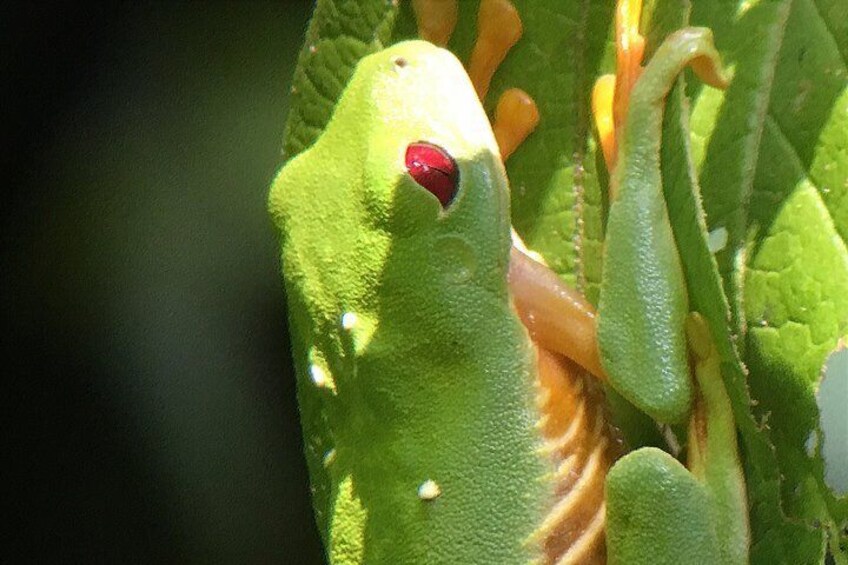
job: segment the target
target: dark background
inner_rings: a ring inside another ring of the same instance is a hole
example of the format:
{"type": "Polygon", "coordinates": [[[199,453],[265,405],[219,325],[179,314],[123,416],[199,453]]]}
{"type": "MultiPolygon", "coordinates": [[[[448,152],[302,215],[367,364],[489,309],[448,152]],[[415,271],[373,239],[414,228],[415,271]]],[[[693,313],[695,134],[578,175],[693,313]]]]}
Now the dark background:
{"type": "Polygon", "coordinates": [[[311,513],[285,326],[285,313],[275,234],[265,212],[266,190],[278,166],[290,79],[312,2],[270,3],[121,3],[105,9],[75,2],[6,4],[0,17],[4,184],[0,265],[5,400],[4,514],[15,525],[7,531],[3,562],[251,562],[319,563],[321,552],[311,513]]]}

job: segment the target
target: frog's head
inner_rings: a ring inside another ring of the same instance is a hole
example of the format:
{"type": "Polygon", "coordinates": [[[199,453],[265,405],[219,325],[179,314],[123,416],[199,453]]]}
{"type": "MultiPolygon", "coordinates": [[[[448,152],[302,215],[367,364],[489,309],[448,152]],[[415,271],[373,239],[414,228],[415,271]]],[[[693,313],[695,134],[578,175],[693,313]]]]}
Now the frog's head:
{"type": "Polygon", "coordinates": [[[352,89],[363,88],[374,101],[365,120],[369,124],[364,159],[366,203],[373,217],[383,220],[387,229],[397,236],[403,237],[431,229],[444,233],[462,233],[478,253],[505,253],[508,246],[509,212],[506,178],[489,122],[462,66],[452,53],[423,42],[409,42],[394,47],[363,61],[364,85],[352,84],[352,89]]]}
{"type": "MultiPolygon", "coordinates": [[[[460,62],[448,51],[419,40],[399,44],[361,60],[325,131],[311,148],[297,156],[284,168],[272,189],[270,210],[289,238],[301,245],[316,239],[308,253],[316,264],[326,265],[323,251],[331,254],[333,263],[351,268],[335,271],[346,278],[368,279],[384,269],[390,243],[414,240],[419,249],[442,248],[445,254],[438,263],[440,276],[451,276],[451,268],[468,273],[471,261],[474,270],[490,276],[495,269],[505,276],[509,245],[509,202],[507,181],[488,119],[460,62]]],[[[348,286],[342,281],[332,282],[337,287],[348,286]]]]}
{"type": "Polygon", "coordinates": [[[361,60],[324,132],[312,147],[294,158],[281,172],[272,189],[270,209],[283,232],[283,257],[298,372],[302,418],[321,529],[329,533],[328,544],[370,552],[338,558],[385,562],[436,561],[471,562],[483,555],[495,562],[519,562],[533,555],[528,539],[550,499],[549,464],[540,450],[533,355],[528,337],[510,305],[506,281],[510,244],[507,182],[491,127],[461,64],[451,53],[420,41],[399,44],[361,60]],[[455,534],[469,523],[480,524],[474,540],[460,539],[455,534]]]}

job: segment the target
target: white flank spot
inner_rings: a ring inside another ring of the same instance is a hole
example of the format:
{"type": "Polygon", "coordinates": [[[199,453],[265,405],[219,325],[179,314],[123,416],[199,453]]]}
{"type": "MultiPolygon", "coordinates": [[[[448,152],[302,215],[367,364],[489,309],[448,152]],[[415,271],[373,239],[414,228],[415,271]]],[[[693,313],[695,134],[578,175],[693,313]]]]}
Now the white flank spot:
{"type": "Polygon", "coordinates": [[[312,380],[315,385],[322,388],[328,386],[328,380],[327,376],[325,372],[320,366],[314,364],[310,366],[310,375],[312,380]]]}
{"type": "Polygon", "coordinates": [[[336,457],[336,450],[333,448],[326,452],[323,458],[323,464],[325,468],[332,464],[336,457]]]}
{"type": "Polygon", "coordinates": [[[349,331],[353,329],[356,325],[358,321],[357,315],[353,312],[347,312],[342,315],[341,322],[342,328],[349,331]]]}
{"type": "Polygon", "coordinates": [[[429,479],[421,484],[418,489],[418,496],[421,500],[428,501],[434,500],[441,495],[441,490],[439,486],[435,481],[429,479]]]}
{"type": "Polygon", "coordinates": [[[720,227],[708,233],[708,247],[710,252],[714,254],[722,250],[726,247],[728,240],[728,232],[726,228],[720,227]]]}

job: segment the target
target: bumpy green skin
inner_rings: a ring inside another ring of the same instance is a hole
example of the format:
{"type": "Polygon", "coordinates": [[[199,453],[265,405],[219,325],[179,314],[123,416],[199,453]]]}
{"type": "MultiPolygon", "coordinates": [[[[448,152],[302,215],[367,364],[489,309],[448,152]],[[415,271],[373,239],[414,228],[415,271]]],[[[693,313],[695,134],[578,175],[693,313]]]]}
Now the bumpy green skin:
{"type": "Polygon", "coordinates": [[[747,563],[750,540],[745,483],[740,463],[732,408],[721,376],[719,355],[712,340],[706,321],[696,313],[687,318],[687,335],[693,352],[695,373],[704,421],[703,426],[692,424],[690,428],[688,464],[689,470],[668,454],[655,448],[644,448],[631,453],[619,460],[608,473],[606,485],[608,527],[607,544],[610,564],[662,564],[711,563],[725,565],[741,565],[747,563]]]}
{"type": "Polygon", "coordinates": [[[361,60],[328,126],[316,143],[285,166],[271,188],[270,211],[282,234],[282,259],[298,376],[298,391],[318,521],[333,563],[524,563],[536,558],[538,548],[527,541],[551,496],[545,460],[539,453],[532,355],[527,337],[508,301],[506,274],[510,243],[507,183],[490,126],[460,63],[448,52],[422,42],[406,42],[361,60]],[[456,159],[460,174],[459,194],[447,211],[406,173],[404,158],[408,143],[424,140],[440,145],[456,159]],[[418,497],[419,486],[429,479],[438,484],[442,495],[429,502],[418,497]]]}
{"type": "Polygon", "coordinates": [[[684,331],[684,320],[689,311],[685,280],[663,195],[659,156],[664,99],[678,74],[696,58],[714,67],[718,67],[718,55],[713,46],[710,30],[701,28],[688,28],[671,35],[660,47],[642,74],[631,95],[623,139],[619,146],[619,158],[611,181],[617,188],[617,197],[610,209],[605,244],[604,269],[599,306],[598,338],[602,361],[612,386],[628,400],[655,419],[665,423],[683,423],[689,413],[693,396],[684,331]]]}
{"type": "Polygon", "coordinates": [[[603,361],[612,385],[658,421],[680,422],[687,417],[694,393],[689,368],[689,350],[693,356],[701,422],[690,422],[688,469],[668,454],[655,448],[642,448],[619,459],[607,475],[607,545],[610,564],[661,564],[710,563],[736,565],[747,563],[750,540],[744,479],[739,460],[732,409],[721,377],[719,356],[705,321],[699,314],[689,314],[683,274],[662,194],[659,157],[663,102],[677,75],[696,58],[701,75],[719,81],[718,59],[709,30],[692,28],[673,33],[657,51],[632,92],[624,141],[613,181],[620,191],[610,213],[599,319],[599,339],[603,361]]]}
{"type": "Polygon", "coordinates": [[[606,485],[607,507],[607,543],[609,564],[656,565],[719,564],[718,540],[709,506],[709,492],[682,464],[665,452],[656,448],[647,447],[628,454],[616,463],[608,474],[606,485]]]}

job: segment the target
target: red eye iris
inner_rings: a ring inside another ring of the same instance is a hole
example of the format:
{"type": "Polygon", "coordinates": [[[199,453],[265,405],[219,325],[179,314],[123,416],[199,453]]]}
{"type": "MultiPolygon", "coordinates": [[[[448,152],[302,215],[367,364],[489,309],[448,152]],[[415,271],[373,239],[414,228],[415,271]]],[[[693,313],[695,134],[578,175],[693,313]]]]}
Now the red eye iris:
{"type": "Polygon", "coordinates": [[[424,142],[414,142],[407,147],[405,162],[408,172],[416,182],[437,197],[443,207],[447,207],[456,195],[458,183],[458,171],[456,163],[450,155],[443,149],[435,145],[424,142]]]}

